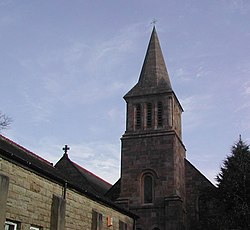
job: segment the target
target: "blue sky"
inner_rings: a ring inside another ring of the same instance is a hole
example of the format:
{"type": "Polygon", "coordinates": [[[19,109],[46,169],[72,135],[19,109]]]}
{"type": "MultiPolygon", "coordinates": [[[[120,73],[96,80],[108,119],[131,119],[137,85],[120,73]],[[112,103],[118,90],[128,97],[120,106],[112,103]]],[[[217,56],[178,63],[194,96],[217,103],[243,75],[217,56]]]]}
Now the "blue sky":
{"type": "Polygon", "coordinates": [[[243,139],[250,143],[250,0],[138,0],[134,1],[102,0],[0,0],[0,111],[14,118],[10,129],[3,131],[4,135],[32,151],[55,163],[63,154],[62,147],[67,143],[71,148],[69,154],[71,159],[110,182],[114,183],[120,176],[120,139],[125,129],[125,102],[122,98],[132,87],[137,82],[152,28],[151,22],[154,17],[158,20],[156,27],[173,88],[185,111],[182,117],[183,141],[187,149],[187,158],[206,176],[213,182],[223,160],[230,152],[231,147],[241,134],[243,139]]]}

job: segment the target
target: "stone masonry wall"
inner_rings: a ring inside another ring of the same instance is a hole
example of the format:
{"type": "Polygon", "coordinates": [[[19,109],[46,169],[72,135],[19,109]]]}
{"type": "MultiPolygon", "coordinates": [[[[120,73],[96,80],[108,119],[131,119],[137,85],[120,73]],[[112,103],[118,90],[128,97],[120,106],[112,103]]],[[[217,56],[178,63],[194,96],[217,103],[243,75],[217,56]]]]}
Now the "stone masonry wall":
{"type": "MultiPolygon", "coordinates": [[[[51,208],[53,195],[62,196],[63,192],[63,187],[56,183],[42,177],[36,174],[10,162],[0,158],[0,172],[9,177],[9,187],[6,211],[6,219],[20,223],[20,230],[29,230],[31,225],[42,227],[43,230],[50,230],[51,208]]],[[[119,220],[127,223],[128,229],[132,229],[133,223],[133,219],[111,208],[92,200],[76,191],[67,188],[66,197],[66,206],[65,225],[65,229],[72,230],[86,230],[91,229],[92,215],[92,209],[103,215],[103,230],[110,229],[110,230],[119,229],[119,220]],[[107,228],[107,221],[106,219],[109,215],[113,220],[113,225],[107,228]]]]}
{"type": "Polygon", "coordinates": [[[202,192],[207,191],[210,189],[214,189],[215,187],[210,181],[193,166],[189,161],[185,160],[185,167],[186,187],[186,203],[188,218],[188,229],[196,229],[199,223],[199,209],[198,200],[202,192]]]}

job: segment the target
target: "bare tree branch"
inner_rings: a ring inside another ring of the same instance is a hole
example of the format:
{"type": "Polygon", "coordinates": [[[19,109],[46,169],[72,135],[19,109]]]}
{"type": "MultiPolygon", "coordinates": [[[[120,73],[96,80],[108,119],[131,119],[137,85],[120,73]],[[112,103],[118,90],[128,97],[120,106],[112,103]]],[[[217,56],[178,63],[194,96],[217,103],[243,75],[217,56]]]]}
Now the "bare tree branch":
{"type": "Polygon", "coordinates": [[[11,118],[5,114],[3,114],[0,110],[0,131],[4,129],[10,128],[9,127],[12,122],[12,118],[11,118]]]}

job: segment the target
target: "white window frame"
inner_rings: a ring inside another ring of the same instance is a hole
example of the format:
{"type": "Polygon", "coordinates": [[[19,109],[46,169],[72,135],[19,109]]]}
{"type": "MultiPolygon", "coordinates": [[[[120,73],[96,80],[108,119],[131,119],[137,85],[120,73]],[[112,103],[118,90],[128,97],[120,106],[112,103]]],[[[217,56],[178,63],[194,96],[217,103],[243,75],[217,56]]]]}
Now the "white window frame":
{"type": "Polygon", "coordinates": [[[8,226],[9,227],[10,226],[14,226],[14,230],[17,230],[17,225],[18,227],[17,223],[10,221],[6,221],[5,224],[5,230],[9,230],[8,226]]]}
{"type": "Polygon", "coordinates": [[[31,225],[30,230],[40,230],[41,228],[33,226],[32,227],[31,225]]]}

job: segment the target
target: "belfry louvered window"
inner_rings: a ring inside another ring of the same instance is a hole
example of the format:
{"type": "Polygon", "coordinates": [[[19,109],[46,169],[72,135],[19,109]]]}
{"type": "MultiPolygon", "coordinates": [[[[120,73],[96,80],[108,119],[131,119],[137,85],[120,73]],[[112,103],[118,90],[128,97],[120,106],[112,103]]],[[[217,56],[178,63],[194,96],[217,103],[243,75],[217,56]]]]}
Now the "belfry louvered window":
{"type": "Polygon", "coordinates": [[[135,119],[135,123],[136,129],[140,129],[141,127],[141,105],[139,104],[137,104],[136,107],[135,119]]]}
{"type": "Polygon", "coordinates": [[[151,103],[147,103],[147,117],[146,115],[147,119],[147,126],[148,128],[152,127],[152,104],[151,103]]]}
{"type": "Polygon", "coordinates": [[[163,106],[162,102],[158,102],[157,109],[157,121],[158,127],[162,127],[163,125],[163,106]]]}

